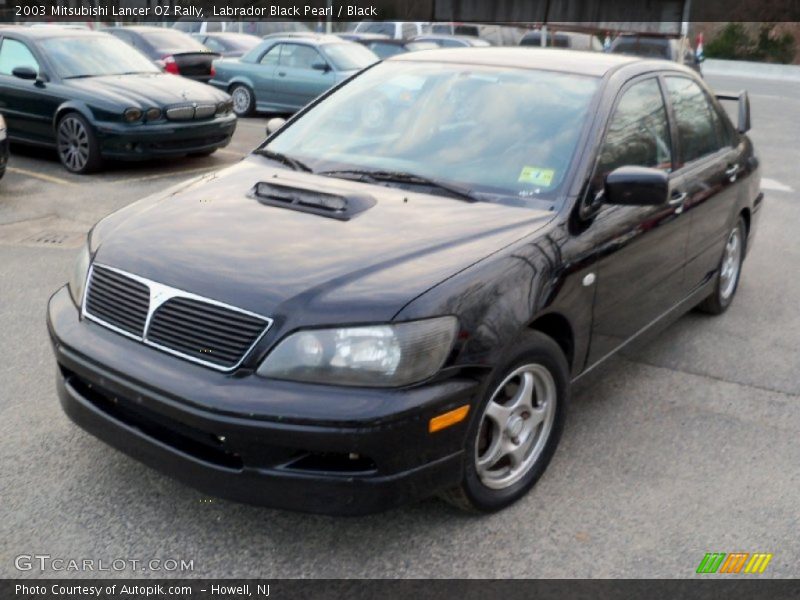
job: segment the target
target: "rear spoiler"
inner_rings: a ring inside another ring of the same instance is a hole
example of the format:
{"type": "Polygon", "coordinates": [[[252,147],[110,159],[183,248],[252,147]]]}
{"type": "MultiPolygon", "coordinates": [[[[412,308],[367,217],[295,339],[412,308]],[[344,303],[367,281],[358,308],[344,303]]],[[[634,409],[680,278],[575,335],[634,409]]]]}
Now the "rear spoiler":
{"type": "Polygon", "coordinates": [[[742,90],[738,92],[719,92],[715,94],[717,99],[721,101],[738,101],[738,120],[737,129],[739,133],[745,133],[750,130],[751,126],[749,97],[746,91],[742,90]]]}

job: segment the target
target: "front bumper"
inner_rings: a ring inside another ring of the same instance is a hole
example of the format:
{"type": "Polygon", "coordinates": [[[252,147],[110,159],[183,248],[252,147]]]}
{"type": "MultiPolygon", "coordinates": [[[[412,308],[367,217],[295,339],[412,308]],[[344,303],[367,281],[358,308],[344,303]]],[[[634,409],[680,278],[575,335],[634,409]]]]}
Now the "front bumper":
{"type": "Polygon", "coordinates": [[[65,287],[49,300],[48,325],[58,364],[57,389],[64,411],[77,424],[105,442],[148,465],[209,494],[247,503],[308,512],[355,515],[375,512],[427,496],[458,483],[462,475],[462,453],[468,421],[430,435],[427,430],[429,418],[475,399],[479,385],[475,380],[452,380],[406,390],[360,390],[269,381],[248,373],[222,374],[148,348],[91,322],[81,321],[65,287]],[[245,411],[235,409],[255,396],[261,400],[245,411]],[[327,416],[320,411],[327,404],[327,416]]]}
{"type": "Polygon", "coordinates": [[[107,158],[130,160],[141,160],[159,157],[183,155],[189,153],[200,153],[214,150],[228,145],[235,131],[236,125],[235,114],[204,121],[170,122],[157,122],[153,124],[144,124],[130,125],[119,123],[99,123],[95,127],[102,155],[107,158]]]}

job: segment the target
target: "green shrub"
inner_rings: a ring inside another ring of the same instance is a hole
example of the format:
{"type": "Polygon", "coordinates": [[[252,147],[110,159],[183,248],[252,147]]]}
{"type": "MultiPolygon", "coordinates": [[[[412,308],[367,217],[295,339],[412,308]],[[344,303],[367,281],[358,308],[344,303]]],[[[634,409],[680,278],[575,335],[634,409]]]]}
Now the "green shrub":
{"type": "Polygon", "coordinates": [[[752,37],[741,23],[728,23],[719,34],[707,43],[705,47],[705,56],[712,58],[720,58],[724,59],[782,63],[792,63],[795,53],[795,39],[790,33],[772,35],[773,25],[765,22],[759,26],[757,37],[752,37]]]}

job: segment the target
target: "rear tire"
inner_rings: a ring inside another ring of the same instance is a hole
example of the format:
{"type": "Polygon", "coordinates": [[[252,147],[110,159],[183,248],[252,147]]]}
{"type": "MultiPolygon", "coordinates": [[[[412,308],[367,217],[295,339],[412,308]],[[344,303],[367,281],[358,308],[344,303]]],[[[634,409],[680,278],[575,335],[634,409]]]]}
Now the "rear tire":
{"type": "Polygon", "coordinates": [[[76,112],[70,112],[63,116],[59,121],[56,127],[57,152],[62,165],[70,172],[78,174],[86,174],[98,170],[102,165],[102,159],[98,142],[92,128],[86,119],[76,112]]]}
{"type": "Polygon", "coordinates": [[[713,291],[708,297],[699,304],[698,308],[704,312],[715,315],[723,314],[731,304],[738,288],[746,246],[746,227],[743,219],[740,215],[735,226],[729,233],[718,271],[713,291]]]}
{"type": "Polygon", "coordinates": [[[528,331],[498,367],[470,424],[464,455],[464,474],[460,485],[441,494],[444,499],[458,508],[473,512],[493,512],[506,507],[523,497],[543,474],[556,449],[564,426],[569,389],[569,367],[563,352],[554,340],[538,331],[528,331]]]}
{"type": "Polygon", "coordinates": [[[250,115],[254,112],[255,106],[255,95],[252,89],[248,86],[244,84],[234,84],[230,90],[233,101],[233,109],[235,114],[239,117],[245,117],[250,115]]]}

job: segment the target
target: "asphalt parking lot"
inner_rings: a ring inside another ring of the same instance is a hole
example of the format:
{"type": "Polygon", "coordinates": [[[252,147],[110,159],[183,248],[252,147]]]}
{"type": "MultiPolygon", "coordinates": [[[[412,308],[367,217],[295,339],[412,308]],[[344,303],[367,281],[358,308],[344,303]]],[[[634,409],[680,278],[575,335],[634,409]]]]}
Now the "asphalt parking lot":
{"type": "Polygon", "coordinates": [[[22,553],[95,560],[168,558],[194,560],[193,572],[96,572],[77,576],[338,577],[691,577],[706,552],[768,552],[774,555],[764,577],[800,577],[800,357],[800,234],[800,83],[708,77],[717,89],[747,88],[751,94],[755,142],[761,159],[766,200],[755,245],[745,265],[742,283],[732,308],[719,319],[691,312],[652,341],[611,362],[575,392],[563,441],[544,477],[525,499],[497,515],[469,517],[434,499],[380,515],[345,519],[279,512],[210,499],[125,457],[72,425],[60,410],[53,385],[55,365],[45,330],[45,305],[50,294],[66,281],[73,257],[89,227],[104,215],[189,176],[234,163],[262,139],[266,118],[240,121],[233,144],[209,158],[115,166],[96,176],[70,176],[50,154],[14,149],[7,175],[0,183],[0,365],[0,577],[64,576],[77,574],[16,570],[13,559],[22,553]]]}

